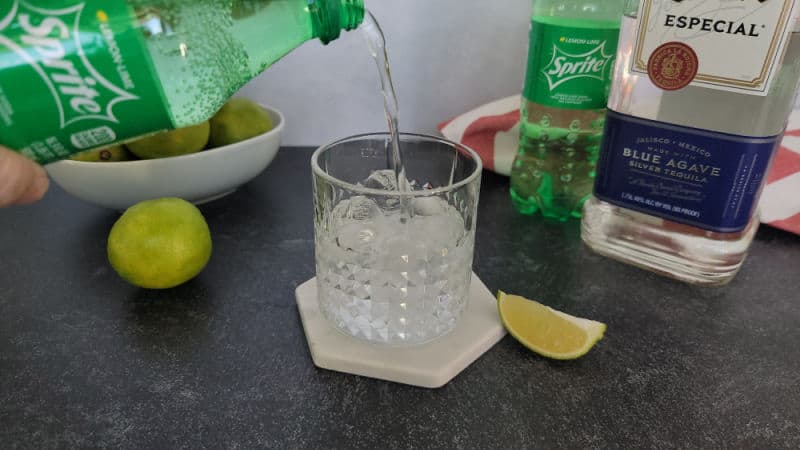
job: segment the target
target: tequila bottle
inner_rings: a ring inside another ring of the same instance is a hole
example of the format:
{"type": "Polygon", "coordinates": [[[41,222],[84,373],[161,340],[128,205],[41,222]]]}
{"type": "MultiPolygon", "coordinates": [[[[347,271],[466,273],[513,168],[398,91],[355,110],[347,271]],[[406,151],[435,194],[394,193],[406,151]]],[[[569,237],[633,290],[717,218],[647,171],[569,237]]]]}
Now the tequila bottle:
{"type": "Polygon", "coordinates": [[[772,158],[780,142],[793,102],[800,72],[800,34],[795,20],[796,2],[792,0],[765,2],[738,2],[732,6],[718,2],[688,1],[629,0],[621,28],[616,70],[608,105],[608,114],[593,196],[584,206],[581,237],[588,246],[599,253],[691,283],[708,285],[723,284],[731,280],[741,267],[759,224],[756,205],[772,158]]]}

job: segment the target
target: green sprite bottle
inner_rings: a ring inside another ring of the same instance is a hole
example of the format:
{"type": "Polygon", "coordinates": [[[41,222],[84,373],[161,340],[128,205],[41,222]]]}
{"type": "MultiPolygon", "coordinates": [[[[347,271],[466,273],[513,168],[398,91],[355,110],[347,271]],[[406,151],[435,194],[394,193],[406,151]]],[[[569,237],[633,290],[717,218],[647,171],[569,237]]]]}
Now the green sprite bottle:
{"type": "Polygon", "coordinates": [[[10,147],[43,164],[65,158],[71,154],[161,130],[187,126],[209,119],[238,88],[305,41],[316,38],[325,43],[337,38],[341,31],[356,28],[364,17],[363,0],[11,0],[0,3],[0,144],[10,147]]]}
{"type": "Polygon", "coordinates": [[[513,205],[520,213],[532,215],[538,212],[547,218],[564,221],[571,217],[580,217],[582,204],[592,192],[595,165],[604,126],[604,117],[615,57],[624,0],[534,0],[530,36],[528,64],[521,108],[521,128],[519,149],[512,166],[510,191],[513,205]]]}

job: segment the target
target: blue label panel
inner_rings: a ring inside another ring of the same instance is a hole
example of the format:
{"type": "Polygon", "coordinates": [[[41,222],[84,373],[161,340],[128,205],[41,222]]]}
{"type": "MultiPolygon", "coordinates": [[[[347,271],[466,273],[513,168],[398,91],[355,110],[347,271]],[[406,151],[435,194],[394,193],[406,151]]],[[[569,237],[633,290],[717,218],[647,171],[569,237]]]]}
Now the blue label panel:
{"type": "Polygon", "coordinates": [[[781,135],[762,138],[750,138],[661,123],[621,114],[608,110],[604,138],[598,163],[594,195],[600,199],[613,204],[673,221],[717,232],[734,232],[742,230],[749,222],[773,154],[780,142],[781,135]]]}

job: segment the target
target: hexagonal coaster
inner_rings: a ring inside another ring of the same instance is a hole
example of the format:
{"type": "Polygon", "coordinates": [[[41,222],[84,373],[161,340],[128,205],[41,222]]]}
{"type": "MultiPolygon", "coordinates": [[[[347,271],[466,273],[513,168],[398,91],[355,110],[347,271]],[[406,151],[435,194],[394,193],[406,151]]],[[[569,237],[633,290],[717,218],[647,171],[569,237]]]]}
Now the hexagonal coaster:
{"type": "Polygon", "coordinates": [[[317,301],[317,287],[315,277],[296,288],[296,299],[311,355],[316,366],[326,369],[428,388],[436,388],[444,385],[500,340],[506,333],[498,315],[495,297],[473,272],[468,305],[455,329],[446,335],[428,343],[416,346],[396,347],[373,344],[346,335],[325,319],[320,310],[317,301]]]}

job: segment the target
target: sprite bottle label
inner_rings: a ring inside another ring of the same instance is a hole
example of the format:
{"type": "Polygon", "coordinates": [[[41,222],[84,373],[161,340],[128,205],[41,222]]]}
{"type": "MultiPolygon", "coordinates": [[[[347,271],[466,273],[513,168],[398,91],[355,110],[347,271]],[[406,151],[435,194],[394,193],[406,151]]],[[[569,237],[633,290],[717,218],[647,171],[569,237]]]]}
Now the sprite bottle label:
{"type": "Polygon", "coordinates": [[[173,127],[160,84],[155,74],[141,31],[137,29],[134,11],[122,0],[66,0],[30,1],[12,0],[0,4],[0,129],[0,144],[10,147],[43,164],[65,158],[71,154],[158,130],[173,127]]]}
{"type": "Polygon", "coordinates": [[[571,20],[548,17],[534,18],[531,25],[527,74],[523,94],[530,101],[546,106],[567,109],[601,109],[606,107],[607,99],[616,51],[619,25],[609,23],[607,27],[597,27],[597,22],[588,22],[584,25],[581,20],[571,20]]]}

